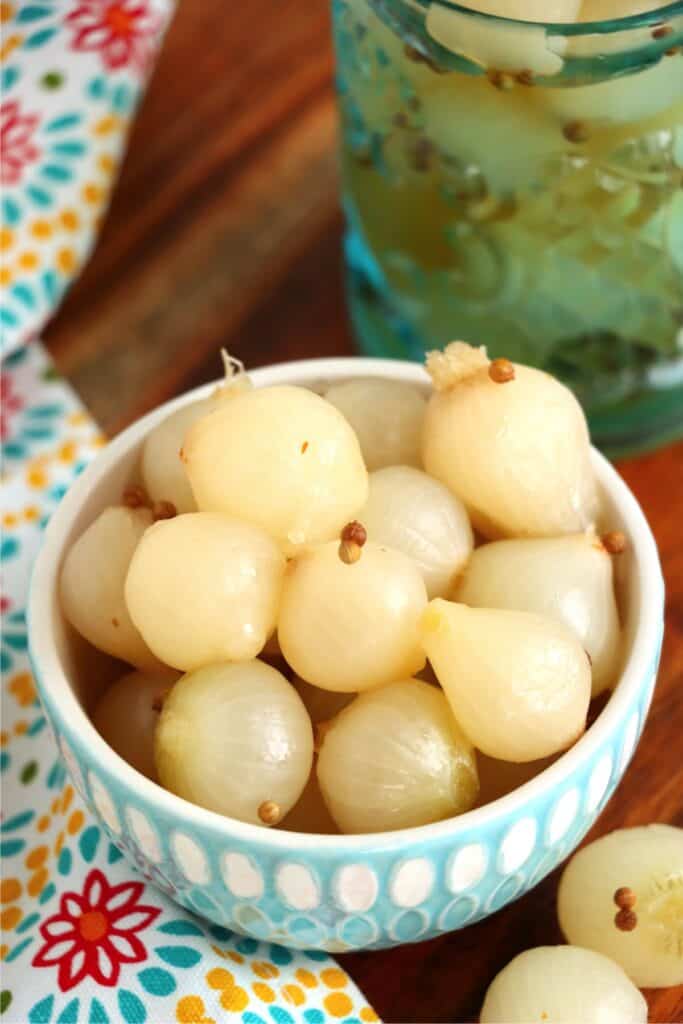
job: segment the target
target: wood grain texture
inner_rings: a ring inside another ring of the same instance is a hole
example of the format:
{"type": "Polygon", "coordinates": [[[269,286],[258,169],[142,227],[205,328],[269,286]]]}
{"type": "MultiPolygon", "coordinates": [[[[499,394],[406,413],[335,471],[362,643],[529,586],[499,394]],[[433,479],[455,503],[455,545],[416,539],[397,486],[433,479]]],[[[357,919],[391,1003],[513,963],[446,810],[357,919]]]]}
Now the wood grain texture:
{"type": "MultiPolygon", "coordinates": [[[[181,4],[132,135],[128,158],[94,257],[45,335],[54,358],[110,434],[159,402],[219,374],[218,349],[223,345],[251,366],[301,357],[350,353],[353,348],[343,303],[339,215],[334,150],[335,127],[328,11],[325,0],[302,0],[277,5],[255,0],[247,6],[206,0],[181,4]]],[[[344,964],[386,1022],[475,1021],[487,986],[496,971],[526,946],[560,941],[554,914],[557,871],[531,894],[478,925],[431,942],[390,951],[343,957],[344,964]]],[[[624,780],[589,839],[620,826],[660,821],[683,825],[683,547],[679,541],[683,511],[683,444],[619,465],[648,514],[659,543],[667,584],[667,632],[655,701],[642,742],[624,780]]],[[[651,1021],[683,1023],[683,987],[648,993],[651,1021]]]]}

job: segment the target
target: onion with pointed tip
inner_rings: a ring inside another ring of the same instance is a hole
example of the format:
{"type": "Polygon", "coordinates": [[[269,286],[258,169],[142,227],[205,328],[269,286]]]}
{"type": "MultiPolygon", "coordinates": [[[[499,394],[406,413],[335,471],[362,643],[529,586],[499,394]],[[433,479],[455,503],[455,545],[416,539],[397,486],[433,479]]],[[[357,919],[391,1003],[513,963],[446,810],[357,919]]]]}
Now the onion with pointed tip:
{"type": "Polygon", "coordinates": [[[549,618],[524,612],[490,609],[474,609],[436,598],[420,620],[423,645],[459,723],[475,747],[492,757],[507,761],[524,762],[546,757],[570,746],[584,731],[591,690],[590,666],[585,651],[567,627],[549,618]]]}
{"type": "Polygon", "coordinates": [[[470,606],[507,609],[547,615],[571,628],[592,661],[592,695],[596,696],[615,682],[621,659],[619,617],[614,593],[612,559],[595,534],[586,533],[556,538],[505,540],[484,545],[475,550],[454,593],[454,599],[470,606]]]}

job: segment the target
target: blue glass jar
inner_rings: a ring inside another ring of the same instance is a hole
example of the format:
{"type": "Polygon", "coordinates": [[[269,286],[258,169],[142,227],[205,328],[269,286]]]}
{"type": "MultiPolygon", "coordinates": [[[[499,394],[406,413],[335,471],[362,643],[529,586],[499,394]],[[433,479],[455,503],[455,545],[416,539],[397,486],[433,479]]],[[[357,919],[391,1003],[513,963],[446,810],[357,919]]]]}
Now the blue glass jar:
{"type": "MultiPolygon", "coordinates": [[[[683,433],[683,2],[619,20],[545,24],[515,21],[469,10],[460,4],[407,0],[334,0],[349,300],[359,344],[369,354],[415,359],[455,338],[486,345],[490,352],[545,368],[567,382],[583,400],[596,441],[612,452],[634,451],[683,433]]],[[[594,10],[616,5],[610,0],[592,0],[594,10]]]]}

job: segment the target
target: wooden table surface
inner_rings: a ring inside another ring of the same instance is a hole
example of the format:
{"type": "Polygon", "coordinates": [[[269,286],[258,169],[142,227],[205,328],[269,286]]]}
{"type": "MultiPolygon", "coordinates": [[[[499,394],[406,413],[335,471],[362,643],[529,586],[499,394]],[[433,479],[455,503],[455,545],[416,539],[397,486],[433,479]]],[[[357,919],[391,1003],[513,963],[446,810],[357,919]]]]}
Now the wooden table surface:
{"type": "MultiPolygon", "coordinates": [[[[335,124],[328,8],[325,0],[275,4],[259,0],[243,5],[206,0],[181,4],[136,123],[122,175],[94,257],[45,335],[54,359],[110,434],[155,405],[219,373],[218,349],[224,345],[250,367],[294,358],[352,353],[353,347],[342,294],[338,189],[334,150],[335,124]]],[[[386,1022],[476,1021],[485,988],[499,968],[525,947],[560,941],[554,912],[557,872],[526,897],[469,929],[422,944],[341,959],[386,1022]]],[[[669,821],[683,827],[683,571],[683,443],[619,465],[648,515],[660,546],[668,590],[666,639],[655,701],[643,739],[625,779],[589,839],[620,826],[669,821]]],[[[683,989],[647,992],[651,1022],[683,1022],[683,989]]]]}

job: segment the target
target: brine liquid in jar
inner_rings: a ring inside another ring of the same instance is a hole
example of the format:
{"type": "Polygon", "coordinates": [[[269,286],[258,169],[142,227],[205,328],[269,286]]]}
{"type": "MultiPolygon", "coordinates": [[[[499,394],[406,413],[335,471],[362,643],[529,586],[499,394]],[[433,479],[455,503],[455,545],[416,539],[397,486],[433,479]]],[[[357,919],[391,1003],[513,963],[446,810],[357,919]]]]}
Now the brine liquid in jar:
{"type": "Polygon", "coordinates": [[[338,0],[333,4],[340,105],[348,287],[353,322],[362,348],[369,354],[417,359],[455,338],[488,344],[489,353],[547,369],[573,388],[589,411],[594,439],[621,450],[683,428],[683,365],[680,310],[683,279],[683,195],[679,186],[683,156],[683,14],[660,5],[608,0],[558,0],[523,4],[517,0],[473,0],[470,11],[444,3],[412,4],[405,0],[338,0]],[[611,20],[639,14],[620,27],[611,20]]]}

